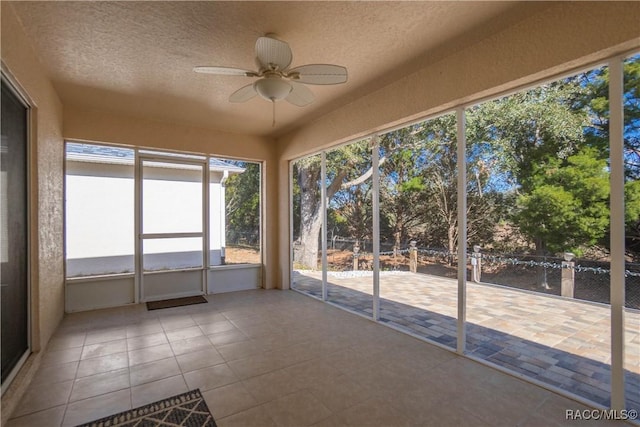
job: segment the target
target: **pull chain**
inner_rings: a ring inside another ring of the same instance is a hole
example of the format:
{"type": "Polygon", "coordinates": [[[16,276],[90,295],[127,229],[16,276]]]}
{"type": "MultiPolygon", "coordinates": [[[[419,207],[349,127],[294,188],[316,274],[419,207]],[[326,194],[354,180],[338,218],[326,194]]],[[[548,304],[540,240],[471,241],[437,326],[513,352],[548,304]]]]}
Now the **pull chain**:
{"type": "Polygon", "coordinates": [[[272,127],[275,127],[275,100],[272,99],[272,127]]]}

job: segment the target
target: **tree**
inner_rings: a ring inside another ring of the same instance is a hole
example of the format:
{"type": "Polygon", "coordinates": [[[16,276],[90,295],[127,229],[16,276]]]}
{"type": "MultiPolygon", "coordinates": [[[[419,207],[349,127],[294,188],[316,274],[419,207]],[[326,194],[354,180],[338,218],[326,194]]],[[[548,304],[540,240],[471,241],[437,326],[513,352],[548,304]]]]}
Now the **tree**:
{"type": "Polygon", "coordinates": [[[245,169],[243,173],[233,175],[229,177],[225,183],[226,222],[227,224],[226,231],[227,239],[232,242],[236,243],[240,241],[244,241],[253,245],[259,243],[260,218],[260,163],[240,162],[227,161],[245,169]]]}
{"type": "MultiPolygon", "coordinates": [[[[452,113],[394,131],[381,136],[381,146],[387,157],[381,180],[381,214],[385,216],[391,226],[392,235],[401,240],[418,235],[422,243],[447,248],[449,264],[453,262],[453,255],[458,248],[457,152],[456,115],[452,113]]],[[[494,198],[487,194],[489,171],[487,162],[490,157],[477,151],[467,150],[467,198],[468,238],[481,239],[491,234],[491,224],[495,222],[494,198]]]]}
{"type": "MultiPolygon", "coordinates": [[[[316,269],[318,261],[318,243],[322,222],[321,209],[322,205],[320,197],[321,171],[320,156],[313,156],[297,161],[293,167],[299,190],[300,230],[296,245],[299,249],[294,252],[294,260],[308,268],[316,269]]],[[[368,185],[372,175],[370,139],[361,141],[337,148],[328,153],[326,162],[327,168],[326,196],[328,204],[339,191],[363,191],[357,188],[363,185],[368,185]]],[[[380,163],[385,163],[383,158],[380,163]]]]}
{"type": "MultiPolygon", "coordinates": [[[[585,134],[590,145],[597,147],[604,152],[608,153],[609,131],[609,81],[610,77],[608,67],[603,67],[581,74],[572,79],[578,83],[584,90],[578,92],[574,102],[574,108],[584,108],[588,110],[590,115],[590,123],[585,129],[585,134]]],[[[640,55],[636,55],[625,60],[623,68],[624,94],[623,98],[624,116],[624,130],[623,134],[625,154],[625,171],[628,179],[640,179],[640,55]]]]}
{"type": "MultiPolygon", "coordinates": [[[[623,133],[625,172],[626,182],[625,189],[626,239],[629,247],[636,255],[640,250],[640,199],[637,188],[640,177],[640,55],[635,55],[626,60],[623,67],[624,91],[623,101],[624,113],[624,129],[623,133]]],[[[606,66],[580,75],[575,78],[585,89],[584,94],[575,101],[579,107],[585,107],[590,111],[591,119],[590,125],[585,131],[587,138],[591,145],[599,147],[603,151],[608,153],[609,135],[609,70],[606,66]]],[[[604,245],[608,246],[607,240],[604,245]]]]}
{"type": "Polygon", "coordinates": [[[546,165],[534,165],[530,184],[531,190],[521,195],[517,202],[519,209],[514,218],[518,224],[521,231],[536,243],[536,247],[553,252],[561,252],[570,251],[579,253],[581,246],[593,244],[607,233],[609,221],[608,199],[609,195],[609,176],[604,159],[598,159],[596,149],[586,147],[576,154],[568,157],[566,160],[550,159],[546,165]]]}
{"type": "Polygon", "coordinates": [[[422,170],[426,161],[423,144],[419,132],[421,125],[411,125],[382,135],[380,139],[380,150],[387,160],[381,169],[380,176],[380,214],[382,227],[381,234],[381,240],[392,241],[395,247],[399,247],[401,243],[416,237],[424,227],[423,221],[424,217],[426,184],[422,175],[422,170]]]}

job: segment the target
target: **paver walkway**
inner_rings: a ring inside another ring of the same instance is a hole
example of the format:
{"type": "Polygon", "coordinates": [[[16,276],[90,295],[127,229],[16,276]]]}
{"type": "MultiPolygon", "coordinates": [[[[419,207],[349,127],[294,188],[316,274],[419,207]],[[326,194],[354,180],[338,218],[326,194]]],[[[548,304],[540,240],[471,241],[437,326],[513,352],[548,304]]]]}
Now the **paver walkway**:
{"type": "MultiPolygon", "coordinates": [[[[467,332],[466,352],[471,355],[607,406],[610,402],[610,306],[490,285],[467,283],[467,332]]],[[[457,281],[437,276],[404,272],[382,272],[380,278],[380,321],[406,330],[455,349],[457,336],[457,281]]],[[[328,300],[351,310],[372,316],[372,277],[370,272],[359,272],[359,277],[346,273],[328,273],[328,300]]],[[[640,409],[640,311],[625,310],[625,376],[627,408],[640,409]]],[[[317,297],[321,297],[321,272],[295,271],[293,288],[317,297]]]]}

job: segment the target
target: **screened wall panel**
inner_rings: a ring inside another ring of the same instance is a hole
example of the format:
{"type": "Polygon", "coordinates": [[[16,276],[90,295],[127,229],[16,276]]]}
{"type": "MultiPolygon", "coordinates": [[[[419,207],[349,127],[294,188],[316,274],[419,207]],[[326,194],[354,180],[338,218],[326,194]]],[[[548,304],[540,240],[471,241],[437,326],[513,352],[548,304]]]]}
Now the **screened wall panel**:
{"type": "Polygon", "coordinates": [[[66,178],[65,182],[66,200],[65,211],[66,225],[66,263],[67,277],[76,277],[135,272],[134,249],[134,150],[128,149],[76,143],[66,143],[66,178]]]}

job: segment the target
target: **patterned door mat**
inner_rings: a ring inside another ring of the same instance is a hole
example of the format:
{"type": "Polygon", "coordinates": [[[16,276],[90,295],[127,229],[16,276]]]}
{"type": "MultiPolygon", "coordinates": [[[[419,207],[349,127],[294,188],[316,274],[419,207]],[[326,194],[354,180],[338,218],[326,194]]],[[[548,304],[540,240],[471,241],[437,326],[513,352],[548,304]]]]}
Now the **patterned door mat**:
{"type": "Polygon", "coordinates": [[[205,303],[208,303],[208,300],[204,297],[200,295],[196,296],[187,297],[171,299],[156,301],[146,302],[147,310],[152,310],[189,305],[205,303]]]}
{"type": "Polygon", "coordinates": [[[199,389],[191,391],[136,408],[80,425],[79,427],[118,427],[151,426],[158,427],[169,426],[200,427],[217,427],[213,418],[199,389]]]}

